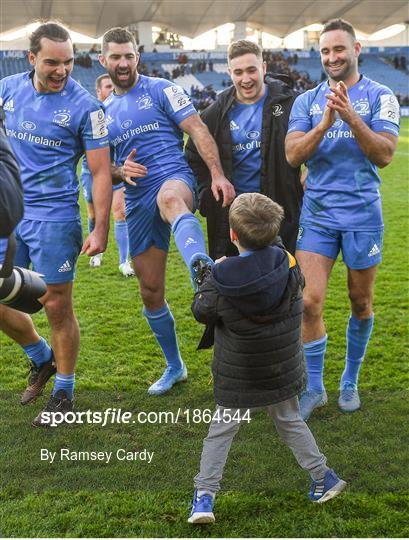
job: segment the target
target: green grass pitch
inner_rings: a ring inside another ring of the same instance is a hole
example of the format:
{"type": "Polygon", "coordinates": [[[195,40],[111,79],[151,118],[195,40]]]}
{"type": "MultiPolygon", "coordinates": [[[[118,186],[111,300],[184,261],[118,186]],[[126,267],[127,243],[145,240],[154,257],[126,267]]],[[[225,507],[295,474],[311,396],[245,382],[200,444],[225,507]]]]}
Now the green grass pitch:
{"type": "MultiPolygon", "coordinates": [[[[339,260],[335,266],[329,289],[325,315],[329,339],[325,371],[329,404],[317,412],[309,423],[331,466],[349,483],[345,494],[322,506],[307,502],[308,477],[296,464],[289,450],[280,441],[266,415],[258,413],[249,424],[243,425],[232,447],[223,482],[223,488],[215,503],[216,524],[195,528],[185,523],[192,490],[192,477],[196,475],[203,437],[208,433],[206,423],[188,423],[185,415],[175,424],[139,424],[106,426],[86,425],[44,431],[30,427],[30,421],[47,400],[49,391],[33,405],[22,408],[18,401],[26,380],[27,364],[20,348],[4,336],[0,335],[0,412],[0,536],[121,537],[409,537],[408,398],[408,178],[409,120],[404,118],[398,150],[392,164],[381,172],[384,215],[386,224],[384,259],[377,276],[374,332],[361,373],[362,410],[352,416],[342,415],[337,408],[337,390],[343,367],[348,306],[345,268],[339,260]],[[136,461],[42,463],[40,448],[56,451],[62,448],[81,451],[126,449],[133,452],[145,449],[155,453],[151,463],[136,461]]],[[[109,246],[101,268],[91,269],[85,256],[80,258],[74,291],[75,307],[81,329],[81,348],[77,371],[76,410],[102,411],[111,406],[127,411],[175,411],[179,408],[211,409],[213,405],[210,373],[211,351],[195,351],[203,327],[195,323],[190,312],[191,290],[187,271],[172,243],[168,264],[167,298],[176,319],[181,351],[189,370],[189,380],[162,398],[148,398],[146,389],[162,372],[164,361],[142,315],[136,279],[124,280],[117,271],[117,252],[111,228],[109,246]]],[[[43,312],[34,317],[41,335],[50,336],[43,312]]]]}

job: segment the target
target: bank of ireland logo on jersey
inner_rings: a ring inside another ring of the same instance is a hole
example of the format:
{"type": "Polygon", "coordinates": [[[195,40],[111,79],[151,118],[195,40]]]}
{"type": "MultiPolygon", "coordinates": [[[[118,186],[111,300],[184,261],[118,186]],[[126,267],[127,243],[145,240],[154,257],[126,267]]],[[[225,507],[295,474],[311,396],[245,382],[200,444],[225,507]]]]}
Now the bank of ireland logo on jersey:
{"type": "Polygon", "coordinates": [[[54,114],[52,122],[62,127],[69,127],[70,125],[71,115],[71,111],[66,109],[58,109],[60,110],[55,110],[53,114],[54,114]]]}
{"type": "Polygon", "coordinates": [[[132,120],[130,119],[128,119],[124,121],[121,124],[121,128],[124,130],[128,129],[132,124],[132,120]]]}
{"type": "Polygon", "coordinates": [[[183,90],[180,86],[173,85],[168,87],[163,90],[174,112],[177,112],[182,109],[190,105],[191,103],[190,97],[186,95],[183,90]]]}
{"type": "Polygon", "coordinates": [[[31,131],[35,130],[37,126],[36,125],[34,122],[25,120],[21,124],[22,128],[27,131],[31,131]]]}
{"type": "Polygon", "coordinates": [[[260,132],[255,130],[253,130],[246,133],[246,137],[251,140],[255,140],[255,139],[259,138],[260,134],[260,132]]]}

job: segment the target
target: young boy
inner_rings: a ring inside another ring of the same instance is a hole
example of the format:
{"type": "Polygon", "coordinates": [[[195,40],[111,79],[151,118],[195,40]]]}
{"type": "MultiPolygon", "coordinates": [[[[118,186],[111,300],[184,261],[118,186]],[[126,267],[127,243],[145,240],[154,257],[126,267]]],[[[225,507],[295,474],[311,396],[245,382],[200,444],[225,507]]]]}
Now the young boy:
{"type": "Polygon", "coordinates": [[[236,198],[230,209],[229,216],[231,240],[239,249],[239,256],[219,259],[196,293],[192,306],[193,314],[198,321],[207,325],[204,339],[209,342],[209,336],[214,329],[214,349],[213,370],[214,392],[217,408],[204,443],[199,472],[194,479],[195,489],[189,523],[214,523],[213,504],[215,495],[219,489],[223,471],[231,444],[246,410],[263,407],[272,418],[279,434],[291,450],[300,466],[309,472],[312,480],[309,497],[312,501],[322,503],[336,496],[346,487],[346,483],[326,466],[326,458],[320,451],[310,430],[300,416],[298,398],[304,379],[304,364],[301,325],[303,306],[302,294],[303,278],[296,261],[276,239],[283,215],[283,209],[267,197],[257,193],[245,193],[236,198]]]}

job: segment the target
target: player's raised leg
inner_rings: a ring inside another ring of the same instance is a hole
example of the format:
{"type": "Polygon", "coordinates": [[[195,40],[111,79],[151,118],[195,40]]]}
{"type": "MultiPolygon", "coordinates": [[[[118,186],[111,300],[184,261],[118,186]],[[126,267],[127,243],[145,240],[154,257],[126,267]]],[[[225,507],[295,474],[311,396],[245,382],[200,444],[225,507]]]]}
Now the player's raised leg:
{"type": "Polygon", "coordinates": [[[192,213],[193,207],[193,193],[191,188],[182,180],[172,179],[165,182],[162,186],[158,194],[157,201],[161,216],[164,221],[172,225],[172,229],[176,245],[182,257],[190,272],[193,286],[196,287],[200,284],[202,276],[213,263],[212,259],[206,254],[206,246],[203,231],[199,219],[192,213]]]}
{"type": "Polygon", "coordinates": [[[304,300],[303,333],[304,346],[307,368],[307,388],[300,398],[300,412],[303,420],[307,420],[314,409],[323,405],[327,402],[327,397],[323,382],[324,361],[327,341],[327,337],[323,317],[323,310],[328,281],[332,269],[335,261],[328,257],[308,251],[298,250],[296,256],[305,278],[305,286],[303,294],[304,300]]]}
{"type": "Polygon", "coordinates": [[[360,400],[358,392],[358,381],[359,371],[365,356],[366,351],[372,331],[374,319],[373,308],[373,295],[377,266],[373,266],[369,268],[360,270],[353,270],[348,267],[348,288],[351,305],[351,312],[348,323],[346,335],[347,335],[347,346],[344,373],[342,375],[340,386],[339,406],[342,412],[354,412],[360,408],[360,400]]]}
{"type": "Polygon", "coordinates": [[[152,395],[161,395],[170,390],[175,383],[188,379],[186,367],[181,358],[178,345],[174,318],[165,299],[165,275],[167,252],[152,245],[149,249],[133,258],[133,263],[140,287],[140,291],[144,306],[143,313],[164,355],[167,366],[161,378],[149,388],[148,393],[152,395]]]}

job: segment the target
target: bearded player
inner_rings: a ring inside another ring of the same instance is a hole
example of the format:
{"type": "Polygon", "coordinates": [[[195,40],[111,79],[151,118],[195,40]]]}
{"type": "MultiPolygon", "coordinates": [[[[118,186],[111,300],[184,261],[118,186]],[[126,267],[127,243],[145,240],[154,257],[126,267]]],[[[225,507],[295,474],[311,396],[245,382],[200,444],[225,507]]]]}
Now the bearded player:
{"type": "Polygon", "coordinates": [[[286,140],[286,154],[288,162],[295,167],[305,162],[308,168],[307,185],[302,209],[296,255],[305,278],[303,333],[308,378],[307,389],[301,397],[300,406],[302,416],[306,421],[314,409],[327,403],[327,395],[323,383],[323,372],[327,338],[323,318],[323,310],[328,280],[339,251],[342,251],[344,263],[347,267],[347,284],[351,307],[347,330],[347,345],[345,366],[340,383],[339,407],[344,413],[359,410],[358,377],[373,327],[373,293],[377,268],[381,260],[383,233],[381,201],[379,190],[380,179],[377,169],[389,165],[396,149],[399,131],[399,105],[391,90],[361,75],[358,70],[358,59],[361,49],[352,26],[341,19],[334,19],[325,25],[320,36],[320,54],[323,67],[329,79],[298,97],[292,108],[286,140]]]}
{"type": "Polygon", "coordinates": [[[167,392],[176,383],[187,379],[187,371],[180,355],[176,336],[174,319],[165,300],[165,269],[171,229],[177,247],[190,271],[192,280],[197,286],[204,271],[212,262],[206,254],[205,241],[199,220],[193,213],[195,206],[195,180],[183,153],[183,131],[191,136],[202,158],[211,172],[213,196],[218,200],[222,193],[224,206],[229,204],[235,195],[233,186],[224,176],[215,142],[185,93],[181,88],[164,79],[147,77],[137,73],[139,56],[133,35],[121,27],[107,31],[103,38],[101,63],[107,70],[114,84],[115,91],[105,103],[110,142],[113,148],[115,162],[120,166],[126,181],[126,216],[131,256],[140,287],[144,308],[143,312],[165,356],[167,365],[162,377],[149,388],[148,394],[157,395],[167,392]]]}

